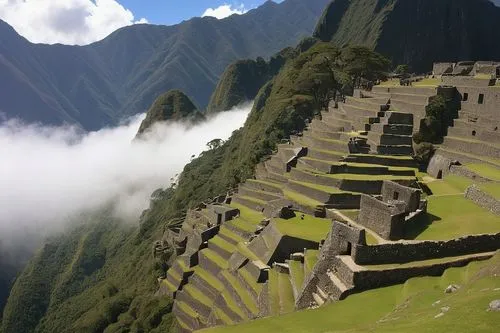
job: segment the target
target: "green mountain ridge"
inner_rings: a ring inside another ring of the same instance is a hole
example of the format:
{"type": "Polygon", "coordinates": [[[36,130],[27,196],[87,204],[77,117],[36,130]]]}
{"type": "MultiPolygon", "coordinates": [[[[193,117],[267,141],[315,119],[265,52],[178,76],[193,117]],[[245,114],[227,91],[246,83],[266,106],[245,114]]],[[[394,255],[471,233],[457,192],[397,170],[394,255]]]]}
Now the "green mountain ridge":
{"type": "Polygon", "coordinates": [[[334,0],[326,9],[316,28],[314,36],[324,41],[332,41],[340,45],[365,45],[390,58],[394,64],[410,64],[413,71],[420,72],[428,71],[432,67],[432,62],[445,61],[482,60],[500,59],[500,47],[496,41],[500,38],[500,9],[488,0],[444,0],[440,1],[426,0],[334,0]]]}
{"type": "Polygon", "coordinates": [[[17,117],[27,122],[40,122],[46,124],[60,124],[64,122],[76,124],[88,130],[96,130],[103,127],[116,124],[125,117],[146,111],[153,100],[163,92],[178,88],[193,98],[194,103],[202,109],[206,106],[218,80],[227,65],[238,59],[255,58],[259,56],[267,57],[287,46],[294,44],[301,38],[311,33],[328,0],[288,0],[279,4],[269,1],[262,6],[243,15],[234,15],[222,20],[209,17],[192,19],[173,26],[136,25],[120,29],[101,41],[85,46],[79,46],[32,44],[20,36],[6,22],[0,21],[0,84],[3,88],[0,92],[0,111],[8,117],[17,117]]]}
{"type": "Polygon", "coordinates": [[[185,120],[195,122],[201,121],[205,118],[204,116],[184,93],[178,90],[172,90],[159,96],[148,111],[145,118],[141,124],[137,136],[139,137],[150,129],[155,123],[169,120],[176,121],[185,120]]]}

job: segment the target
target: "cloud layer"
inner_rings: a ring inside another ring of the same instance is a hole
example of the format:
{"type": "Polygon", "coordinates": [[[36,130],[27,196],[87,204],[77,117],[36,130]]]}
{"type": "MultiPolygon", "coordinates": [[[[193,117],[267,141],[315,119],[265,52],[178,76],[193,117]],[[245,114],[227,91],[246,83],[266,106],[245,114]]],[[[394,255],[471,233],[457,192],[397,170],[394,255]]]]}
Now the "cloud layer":
{"type": "Polygon", "coordinates": [[[240,6],[235,6],[227,4],[225,4],[215,8],[207,8],[205,11],[202,15],[202,17],[210,16],[218,19],[222,19],[230,16],[234,14],[242,15],[248,11],[242,3],[240,6]]]}
{"type": "Polygon", "coordinates": [[[114,0],[0,0],[0,18],[14,27],[17,32],[29,40],[36,43],[56,43],[84,45],[100,40],[119,28],[137,23],[147,23],[146,19],[135,19],[133,13],[114,0]]]}
{"type": "Polygon", "coordinates": [[[32,125],[26,126],[12,120],[0,126],[0,189],[0,241],[12,238],[27,231],[46,232],[54,231],[63,226],[68,217],[83,211],[98,208],[106,202],[118,202],[117,211],[120,216],[136,222],[143,209],[147,208],[151,193],[157,188],[169,186],[171,178],[180,172],[192,156],[207,150],[206,143],[215,138],[227,139],[234,130],[242,126],[252,106],[246,105],[232,111],[219,114],[205,123],[189,128],[183,123],[165,123],[156,126],[146,140],[132,141],[144,116],[137,117],[124,125],[91,133],[80,133],[73,127],[45,127],[32,125]]]}

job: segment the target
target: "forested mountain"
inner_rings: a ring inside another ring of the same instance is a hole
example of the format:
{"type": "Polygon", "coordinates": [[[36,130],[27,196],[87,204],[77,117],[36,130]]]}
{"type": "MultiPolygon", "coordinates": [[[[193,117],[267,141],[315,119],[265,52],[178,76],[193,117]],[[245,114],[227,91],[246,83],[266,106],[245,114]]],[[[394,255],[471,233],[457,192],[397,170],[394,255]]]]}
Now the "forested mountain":
{"type": "Polygon", "coordinates": [[[418,72],[429,71],[434,61],[491,60],[500,59],[500,44],[496,41],[500,40],[500,9],[488,0],[336,0],[331,2],[319,22],[314,35],[324,41],[331,40],[340,45],[366,45],[389,57],[394,64],[410,64],[413,70],[418,72]]]}
{"type": "Polygon", "coordinates": [[[201,108],[206,107],[220,75],[228,64],[238,59],[246,58],[267,57],[287,46],[295,44],[302,37],[309,36],[329,0],[288,0],[279,4],[269,1],[260,7],[240,16],[236,15],[220,20],[209,17],[192,19],[173,26],[136,25],[120,29],[101,41],[87,46],[73,46],[32,44],[20,36],[5,22],[0,23],[0,111],[11,117],[18,117],[29,122],[36,121],[49,124],[58,124],[62,122],[76,123],[89,130],[98,129],[106,125],[112,125],[125,116],[145,112],[158,95],[172,89],[180,89],[193,98],[193,102],[201,108]]]}

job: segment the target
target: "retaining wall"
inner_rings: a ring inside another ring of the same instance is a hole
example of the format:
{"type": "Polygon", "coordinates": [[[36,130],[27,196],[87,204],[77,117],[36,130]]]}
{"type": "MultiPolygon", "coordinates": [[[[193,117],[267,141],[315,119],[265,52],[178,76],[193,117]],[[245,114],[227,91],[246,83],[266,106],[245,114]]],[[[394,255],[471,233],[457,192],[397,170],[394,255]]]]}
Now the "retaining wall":
{"type": "MultiPolygon", "coordinates": [[[[488,210],[496,215],[500,215],[500,201],[496,199],[492,196],[487,193],[483,192],[477,185],[473,184],[467,188],[465,194],[465,198],[466,198],[474,202],[480,206],[488,210]]],[[[480,223],[480,221],[477,222],[480,223]]]]}
{"type": "Polygon", "coordinates": [[[355,245],[353,248],[352,257],[355,263],[361,265],[372,264],[370,265],[401,263],[465,255],[476,253],[489,252],[500,249],[500,233],[489,235],[479,235],[471,236],[445,241],[424,241],[412,243],[405,242],[403,243],[393,243],[374,245],[369,246],[363,245],[355,245]]]}

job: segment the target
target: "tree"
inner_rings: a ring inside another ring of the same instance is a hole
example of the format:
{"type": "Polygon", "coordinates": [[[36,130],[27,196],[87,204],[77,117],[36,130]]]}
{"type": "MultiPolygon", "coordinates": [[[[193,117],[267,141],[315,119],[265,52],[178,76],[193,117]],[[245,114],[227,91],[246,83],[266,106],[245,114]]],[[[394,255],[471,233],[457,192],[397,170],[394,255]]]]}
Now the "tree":
{"type": "Polygon", "coordinates": [[[342,63],[342,69],[350,75],[352,80],[352,84],[354,88],[359,87],[362,79],[373,81],[385,78],[390,66],[390,60],[378,53],[373,51],[367,47],[361,46],[351,46],[343,49],[341,53],[342,63]]]}
{"type": "Polygon", "coordinates": [[[214,139],[207,143],[208,148],[211,150],[215,149],[220,147],[224,142],[222,139],[214,139]]]}
{"type": "Polygon", "coordinates": [[[406,64],[401,64],[397,66],[395,70],[395,73],[401,75],[405,75],[409,73],[409,66],[406,64]]]}

